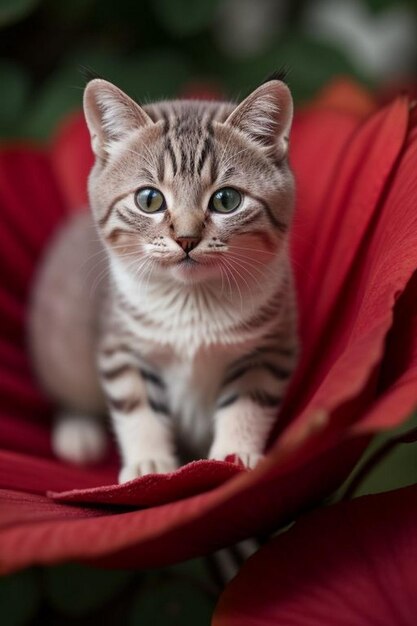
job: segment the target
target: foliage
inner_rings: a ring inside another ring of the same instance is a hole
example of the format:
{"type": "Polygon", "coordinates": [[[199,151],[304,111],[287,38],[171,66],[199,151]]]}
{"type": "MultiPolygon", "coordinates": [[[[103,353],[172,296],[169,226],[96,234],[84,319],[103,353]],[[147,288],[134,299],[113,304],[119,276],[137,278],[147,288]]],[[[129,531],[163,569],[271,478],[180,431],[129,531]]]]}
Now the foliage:
{"type": "MultiPolygon", "coordinates": [[[[255,52],[239,54],[233,53],[227,47],[228,32],[238,27],[238,12],[232,22],[225,20],[222,8],[227,0],[140,0],[123,0],[113,1],[83,0],[56,2],[50,0],[0,0],[0,79],[3,85],[0,113],[0,136],[6,138],[20,137],[46,139],[63,115],[80,106],[85,67],[116,83],[143,101],[179,95],[189,83],[207,80],[227,96],[236,98],[245,93],[273,71],[284,65],[289,68],[289,82],[297,103],[310,98],[330,77],[341,74],[350,74],[365,80],[370,78],[354,65],[342,49],[305,34],[301,26],[302,10],[307,1],[290,4],[273,26],[275,33],[260,40],[255,52]]],[[[369,0],[369,6],[377,12],[393,2],[369,0]]]]}
{"type": "Polygon", "coordinates": [[[105,626],[117,623],[145,626],[160,624],[167,626],[186,626],[194,624],[197,615],[200,626],[209,626],[217,596],[215,587],[210,579],[204,560],[200,559],[152,572],[140,572],[116,570],[107,570],[73,564],[40,569],[32,569],[0,579],[0,605],[2,609],[2,626],[22,626],[29,623],[33,625],[58,624],[63,625],[100,623],[105,626]]]}

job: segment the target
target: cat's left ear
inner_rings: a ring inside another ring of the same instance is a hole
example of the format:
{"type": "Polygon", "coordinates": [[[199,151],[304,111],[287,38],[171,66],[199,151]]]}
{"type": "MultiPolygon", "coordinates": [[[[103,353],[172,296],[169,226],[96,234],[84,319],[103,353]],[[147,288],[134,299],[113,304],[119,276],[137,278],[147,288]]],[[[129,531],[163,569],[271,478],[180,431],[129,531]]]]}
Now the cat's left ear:
{"type": "Polygon", "coordinates": [[[246,135],[251,140],[263,147],[273,150],[277,159],[281,161],[286,155],[288,150],[289,138],[293,114],[293,100],[289,89],[285,83],[280,80],[273,79],[263,84],[254,91],[244,100],[240,103],[227,119],[225,123],[234,126],[246,135]]]}

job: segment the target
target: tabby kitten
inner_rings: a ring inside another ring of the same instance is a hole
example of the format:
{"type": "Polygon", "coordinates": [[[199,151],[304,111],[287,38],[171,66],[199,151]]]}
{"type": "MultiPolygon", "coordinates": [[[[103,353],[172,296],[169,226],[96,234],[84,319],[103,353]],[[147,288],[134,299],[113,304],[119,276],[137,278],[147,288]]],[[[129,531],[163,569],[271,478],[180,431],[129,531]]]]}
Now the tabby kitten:
{"type": "Polygon", "coordinates": [[[277,78],[264,83],[239,104],[185,100],[159,102],[141,107],[111,83],[96,78],[87,85],[84,96],[84,111],[96,160],[88,182],[93,221],[88,213],[79,214],[57,235],[39,272],[32,304],[30,335],[35,365],[41,381],[65,410],[53,429],[54,452],[68,460],[86,462],[101,456],[105,442],[100,421],[91,417],[109,410],[122,460],[120,483],[148,473],[170,472],[178,467],[179,459],[239,457],[246,467],[253,468],[260,459],[297,359],[296,309],[288,249],[288,238],[293,208],[294,184],[287,158],[289,132],[292,118],[292,100],[288,87],[277,78]]]}

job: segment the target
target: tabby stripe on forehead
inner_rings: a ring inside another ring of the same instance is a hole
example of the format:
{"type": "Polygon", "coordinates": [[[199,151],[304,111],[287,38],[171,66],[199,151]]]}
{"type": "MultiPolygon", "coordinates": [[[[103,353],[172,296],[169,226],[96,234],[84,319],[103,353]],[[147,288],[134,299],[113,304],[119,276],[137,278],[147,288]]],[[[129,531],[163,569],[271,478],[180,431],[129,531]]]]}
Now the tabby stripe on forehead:
{"type": "Polygon", "coordinates": [[[212,139],[214,132],[213,126],[212,122],[215,114],[214,110],[209,113],[207,117],[205,130],[208,134],[204,140],[203,146],[198,162],[197,171],[197,175],[200,175],[203,168],[208,155],[213,153],[213,144],[212,139]]]}
{"type": "Polygon", "coordinates": [[[218,179],[219,173],[219,169],[217,157],[215,151],[211,151],[211,163],[210,172],[211,180],[213,183],[218,179]]]}
{"type": "Polygon", "coordinates": [[[185,150],[183,146],[181,146],[180,149],[181,158],[180,173],[182,174],[186,174],[187,172],[187,158],[185,150]]]}
{"type": "Polygon", "coordinates": [[[215,110],[212,110],[209,114],[207,118],[207,126],[206,126],[208,134],[211,136],[209,137],[213,137],[214,133],[213,122],[216,112],[215,110]]]}
{"type": "Polygon", "coordinates": [[[159,181],[163,181],[164,180],[165,172],[165,156],[164,152],[160,152],[158,161],[157,170],[157,177],[159,181]]]}
{"type": "Polygon", "coordinates": [[[195,165],[195,153],[193,149],[190,153],[189,158],[190,159],[189,164],[189,172],[193,175],[194,175],[195,165]]]}
{"type": "Polygon", "coordinates": [[[167,134],[170,128],[170,122],[168,116],[166,112],[162,110],[161,113],[163,120],[163,124],[164,124],[163,128],[163,132],[166,134],[167,134]]]}
{"type": "Polygon", "coordinates": [[[204,141],[203,147],[200,156],[198,160],[197,171],[197,175],[200,175],[204,166],[206,160],[208,156],[213,149],[212,141],[210,137],[211,136],[207,136],[204,141]]]}
{"type": "MultiPolygon", "coordinates": [[[[213,121],[216,114],[216,110],[212,110],[208,116],[207,120],[206,129],[208,133],[209,137],[204,140],[209,142],[208,147],[207,145],[208,152],[207,156],[210,155],[211,159],[210,175],[213,183],[217,180],[219,174],[218,169],[218,162],[212,139],[214,135],[213,121]]],[[[201,167],[202,170],[204,162],[201,167]]]]}
{"type": "Polygon", "coordinates": [[[165,149],[168,153],[170,157],[172,165],[174,177],[177,173],[178,169],[175,153],[173,149],[171,141],[169,137],[166,137],[165,144],[165,149]]]}

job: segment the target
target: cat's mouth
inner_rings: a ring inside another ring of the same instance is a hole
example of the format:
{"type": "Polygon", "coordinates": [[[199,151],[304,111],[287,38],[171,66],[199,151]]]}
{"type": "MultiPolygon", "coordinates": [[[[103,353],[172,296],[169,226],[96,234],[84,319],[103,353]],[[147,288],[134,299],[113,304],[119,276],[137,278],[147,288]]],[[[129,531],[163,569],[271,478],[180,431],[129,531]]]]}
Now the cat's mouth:
{"type": "Polygon", "coordinates": [[[177,262],[177,265],[188,266],[197,265],[198,263],[199,262],[187,255],[184,258],[177,262]]]}
{"type": "Polygon", "coordinates": [[[214,264],[210,264],[201,260],[197,260],[187,255],[173,264],[172,268],[174,276],[182,282],[190,282],[203,281],[209,278],[211,278],[217,273],[217,269],[214,264]]]}

